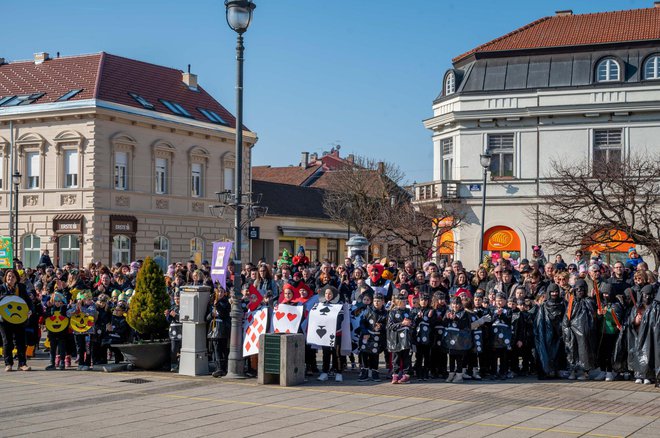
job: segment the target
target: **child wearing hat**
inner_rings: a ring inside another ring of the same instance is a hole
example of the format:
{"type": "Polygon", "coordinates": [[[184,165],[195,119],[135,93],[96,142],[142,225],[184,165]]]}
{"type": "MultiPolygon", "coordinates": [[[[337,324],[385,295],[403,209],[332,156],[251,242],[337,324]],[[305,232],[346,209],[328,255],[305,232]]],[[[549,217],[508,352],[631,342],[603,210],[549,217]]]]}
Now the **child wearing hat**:
{"type": "Polygon", "coordinates": [[[492,378],[498,378],[503,381],[508,377],[513,377],[509,374],[509,358],[512,347],[511,309],[506,306],[507,302],[507,298],[504,293],[498,292],[495,299],[495,307],[492,313],[491,338],[492,370],[494,374],[492,378]]]}
{"type": "MultiPolygon", "coordinates": [[[[87,335],[94,335],[94,324],[86,332],[76,332],[74,336],[78,358],[78,371],[87,371],[91,370],[91,363],[94,343],[87,343],[87,335]]],[[[92,292],[89,290],[85,290],[78,293],[76,302],[72,303],[66,315],[71,318],[81,314],[93,317],[95,321],[98,315],[98,311],[92,299],[92,292]]]]}
{"type": "Polygon", "coordinates": [[[384,341],[386,336],[387,314],[383,306],[384,298],[382,294],[378,293],[372,297],[371,292],[365,292],[362,297],[362,301],[365,307],[361,315],[359,333],[360,333],[359,340],[360,361],[363,365],[359,379],[360,383],[369,380],[369,377],[373,381],[380,381],[379,371],[378,373],[379,355],[385,349],[384,341]],[[378,300],[378,304],[374,303],[378,300]]]}
{"type": "Polygon", "coordinates": [[[392,301],[392,305],[388,315],[387,332],[387,346],[389,351],[393,353],[393,361],[396,367],[396,371],[392,376],[392,384],[405,384],[410,382],[411,360],[410,353],[412,346],[412,332],[414,328],[414,324],[411,311],[406,308],[407,301],[405,297],[399,293],[392,301]]]}
{"type": "Polygon", "coordinates": [[[65,298],[61,293],[57,292],[52,294],[50,299],[47,304],[45,315],[46,326],[48,330],[48,339],[50,343],[50,364],[44,369],[49,370],[54,370],[58,368],[63,371],[65,367],[66,345],[66,339],[68,332],[68,320],[66,316],[67,303],[65,298]]]}
{"type": "Polygon", "coordinates": [[[106,335],[108,339],[107,343],[109,344],[114,357],[115,364],[120,363],[123,359],[123,355],[119,349],[113,346],[113,345],[125,343],[128,339],[130,332],[130,328],[125,318],[125,314],[128,309],[126,302],[119,302],[113,310],[111,321],[106,328],[106,335]]]}
{"type": "Polygon", "coordinates": [[[446,294],[442,291],[437,291],[433,294],[431,306],[434,312],[433,319],[433,341],[431,349],[431,368],[433,376],[447,379],[447,351],[442,347],[444,330],[443,321],[448,308],[446,302],[446,294]]]}
{"type": "Polygon", "coordinates": [[[432,366],[431,359],[432,331],[435,324],[435,312],[431,305],[431,298],[429,293],[422,293],[419,297],[419,302],[418,306],[411,310],[414,325],[415,335],[414,339],[416,348],[415,357],[415,370],[418,380],[427,380],[429,377],[429,370],[432,366]]]}
{"type": "Polygon", "coordinates": [[[445,329],[443,336],[443,345],[448,352],[449,356],[449,372],[446,383],[463,383],[463,375],[462,371],[465,365],[465,359],[468,351],[472,349],[471,315],[464,309],[461,298],[462,297],[456,296],[451,298],[450,310],[445,315],[443,322],[445,329]]]}

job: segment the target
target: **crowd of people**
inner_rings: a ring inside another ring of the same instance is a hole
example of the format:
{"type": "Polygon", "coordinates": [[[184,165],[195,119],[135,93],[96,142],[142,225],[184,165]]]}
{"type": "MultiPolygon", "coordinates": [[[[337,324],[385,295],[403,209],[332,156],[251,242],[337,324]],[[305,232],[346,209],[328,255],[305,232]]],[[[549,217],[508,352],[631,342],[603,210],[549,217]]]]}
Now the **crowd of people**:
{"type": "MultiPolygon", "coordinates": [[[[536,246],[531,260],[486,259],[475,271],[467,271],[460,261],[427,262],[417,267],[412,261],[374,260],[367,265],[346,257],[344,263],[310,262],[301,246],[294,257],[285,252],[276,262],[246,263],[239,275],[230,263],[226,285],[211,282],[209,263],[173,263],[164,274],[171,303],[165,315],[171,326],[171,370],[176,372],[181,344],[179,315],[180,287],[186,285],[208,285],[214,290],[207,311],[209,352],[215,363],[214,378],[227,374],[232,302],[238,299],[246,313],[265,308],[272,314],[281,304],[304,306],[303,319],[309,318],[310,303],[347,304],[352,325],[349,333],[342,333],[341,316],[337,322],[337,341],[334,347],[305,346],[306,374],[322,381],[343,381],[343,373],[349,368],[359,372],[359,381],[380,381],[383,369],[393,384],[405,384],[413,380],[441,379],[451,383],[487,379],[507,380],[518,376],[536,375],[540,379],[553,378],[606,380],[631,379],[640,384],[657,384],[660,371],[660,295],[657,276],[631,247],[628,260],[607,264],[594,252],[587,258],[581,250],[568,263],[559,255],[550,263],[536,246]],[[241,275],[242,294],[233,295],[234,276],[241,275]],[[341,350],[341,336],[351,336],[352,351],[341,350]]],[[[18,260],[14,269],[4,270],[0,287],[1,330],[5,371],[12,371],[16,358],[19,370],[30,371],[26,355],[40,348],[43,330],[50,359],[47,370],[75,367],[83,372],[110,361],[121,362],[121,353],[114,345],[126,342],[133,334],[125,319],[142,261],[108,266],[96,262],[81,268],[71,264],[55,268],[47,257],[34,269],[24,268],[18,260]],[[5,308],[17,297],[27,303],[27,321],[14,325],[5,308]],[[74,316],[92,315],[91,326],[74,327],[74,316]],[[56,322],[65,315],[72,320],[64,330],[56,322]]],[[[256,374],[256,356],[245,359],[247,374],[256,374]]],[[[304,322],[299,330],[304,334],[307,326],[304,322]]]]}

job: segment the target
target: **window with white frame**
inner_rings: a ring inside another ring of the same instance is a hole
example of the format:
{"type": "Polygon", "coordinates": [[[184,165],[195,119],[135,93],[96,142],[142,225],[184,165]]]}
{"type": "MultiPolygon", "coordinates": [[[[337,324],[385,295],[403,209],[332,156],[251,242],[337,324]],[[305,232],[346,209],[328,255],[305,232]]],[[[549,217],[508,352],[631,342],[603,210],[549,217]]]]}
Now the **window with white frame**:
{"type": "Polygon", "coordinates": [[[197,265],[201,265],[203,257],[204,251],[204,240],[198,237],[190,239],[190,259],[194,261],[197,265]]]}
{"type": "Polygon", "coordinates": [[[64,150],[64,188],[73,188],[78,187],[78,150],[64,150]]]}
{"type": "Polygon", "coordinates": [[[39,264],[40,256],[40,237],[34,234],[30,234],[23,237],[22,247],[23,251],[23,255],[22,260],[25,267],[34,268],[39,264]]]}
{"type": "Polygon", "coordinates": [[[446,76],[445,81],[445,96],[455,93],[456,89],[456,77],[454,72],[450,71],[446,76]]]}
{"type": "Polygon", "coordinates": [[[122,235],[117,235],[113,237],[112,252],[112,264],[121,263],[124,265],[128,265],[130,263],[131,249],[131,240],[129,237],[122,235]]]}
{"type": "Polygon", "coordinates": [[[155,158],[155,192],[158,194],[166,194],[168,191],[167,177],[168,173],[168,160],[165,158],[155,158]]]}
{"type": "Polygon", "coordinates": [[[79,264],[80,247],[80,243],[78,235],[71,234],[61,236],[58,241],[59,251],[59,265],[62,266],[68,263],[72,263],[75,265],[79,264]]]}
{"type": "Polygon", "coordinates": [[[653,80],[660,79],[660,55],[656,54],[647,58],[644,64],[644,79],[653,80]]]}
{"type": "Polygon", "coordinates": [[[440,144],[442,156],[442,180],[453,180],[453,167],[454,155],[453,138],[445,138],[440,141],[440,144]]]}
{"type": "Polygon", "coordinates": [[[605,58],[598,63],[596,73],[597,82],[603,82],[620,81],[620,71],[621,69],[619,63],[613,58],[605,58]]]}
{"type": "Polygon", "coordinates": [[[203,187],[202,180],[202,163],[192,163],[191,168],[191,195],[194,197],[199,197],[203,196],[203,192],[202,187],[203,187]]]}
{"type": "Polygon", "coordinates": [[[128,152],[115,152],[114,182],[114,186],[116,190],[128,190],[128,152]]]}
{"type": "Polygon", "coordinates": [[[623,151],[623,141],[622,128],[616,129],[606,129],[594,130],[593,135],[593,171],[597,172],[607,165],[619,163],[622,161],[623,151]]]}
{"type": "Polygon", "coordinates": [[[169,263],[169,239],[163,236],[159,236],[154,239],[154,260],[159,266],[163,272],[167,272],[167,268],[169,263]]]}
{"type": "Polygon", "coordinates": [[[506,133],[504,134],[488,134],[487,147],[492,157],[491,160],[490,170],[493,177],[514,177],[514,133],[506,133]]]}
{"type": "Polygon", "coordinates": [[[26,154],[27,187],[27,189],[38,189],[40,185],[40,159],[39,152],[30,152],[26,154]]]}
{"type": "Polygon", "coordinates": [[[227,190],[233,191],[234,187],[234,162],[226,162],[223,168],[223,175],[224,189],[227,190]]]}

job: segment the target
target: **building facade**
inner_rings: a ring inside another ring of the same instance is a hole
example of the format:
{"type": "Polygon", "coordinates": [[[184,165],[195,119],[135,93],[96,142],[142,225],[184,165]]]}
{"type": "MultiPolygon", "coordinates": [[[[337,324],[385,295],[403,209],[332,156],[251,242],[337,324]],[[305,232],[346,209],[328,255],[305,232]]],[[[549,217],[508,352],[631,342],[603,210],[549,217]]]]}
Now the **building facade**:
{"type": "MultiPolygon", "coordinates": [[[[594,164],[625,159],[632,154],[646,151],[657,154],[660,150],[660,8],[657,2],[654,8],[580,15],[565,10],[538,20],[455,58],[442,79],[442,91],[433,104],[433,116],[423,123],[433,133],[434,181],[414,186],[416,203],[458,202],[467,207],[467,219],[463,226],[442,237],[444,241],[454,241],[453,250],[435,256],[460,259],[473,269],[484,254],[515,259],[531,258],[533,245],[543,243],[544,239],[535,218],[541,195],[547,187],[551,160],[579,163],[585,161],[594,164]],[[488,173],[484,244],[480,249],[483,178],[480,156],[487,150],[493,157],[488,173]]],[[[608,261],[626,258],[631,243],[606,249],[608,261]]],[[[573,248],[564,248],[564,257],[572,255],[573,248]]]]}
{"type": "MultiPolygon", "coordinates": [[[[200,86],[195,75],[105,53],[51,59],[42,52],[31,61],[0,63],[0,206],[0,234],[9,235],[9,210],[15,208],[10,175],[17,171],[22,175],[18,191],[18,238],[16,255],[28,266],[35,266],[42,250],[48,249],[55,264],[83,264],[94,261],[127,263],[151,255],[163,267],[175,260],[210,260],[213,241],[233,238],[232,220],[212,217],[208,207],[218,201],[215,192],[232,188],[235,169],[235,118],[200,86]]],[[[250,187],[249,174],[251,149],[258,137],[244,127],[244,187],[250,187]]]]}

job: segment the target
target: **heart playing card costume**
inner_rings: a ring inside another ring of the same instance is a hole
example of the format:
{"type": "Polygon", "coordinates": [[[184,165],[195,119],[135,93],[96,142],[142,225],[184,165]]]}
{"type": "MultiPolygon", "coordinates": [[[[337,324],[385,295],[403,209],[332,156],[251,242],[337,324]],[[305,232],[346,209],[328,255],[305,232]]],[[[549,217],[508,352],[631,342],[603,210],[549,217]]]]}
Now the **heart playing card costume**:
{"type": "Polygon", "coordinates": [[[274,309],[272,323],[272,328],[274,333],[297,333],[301,322],[304,309],[304,306],[295,306],[283,304],[280,304],[274,309]]]}

